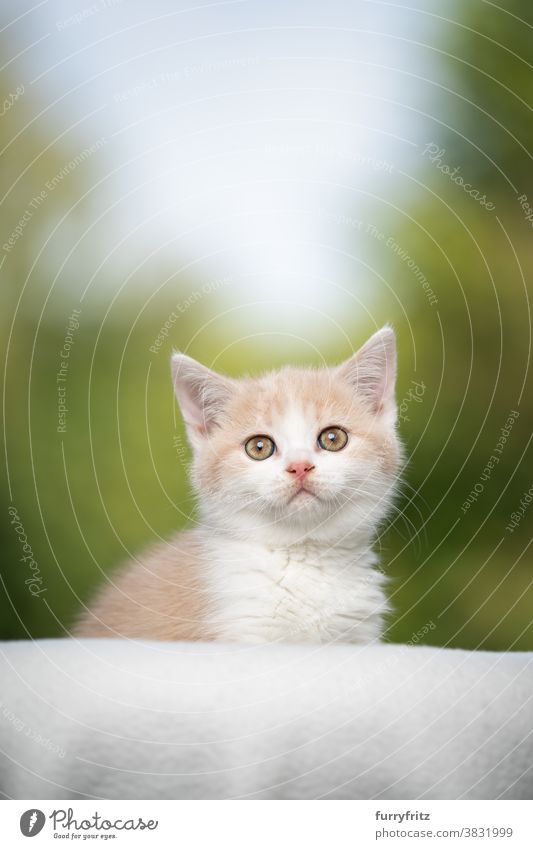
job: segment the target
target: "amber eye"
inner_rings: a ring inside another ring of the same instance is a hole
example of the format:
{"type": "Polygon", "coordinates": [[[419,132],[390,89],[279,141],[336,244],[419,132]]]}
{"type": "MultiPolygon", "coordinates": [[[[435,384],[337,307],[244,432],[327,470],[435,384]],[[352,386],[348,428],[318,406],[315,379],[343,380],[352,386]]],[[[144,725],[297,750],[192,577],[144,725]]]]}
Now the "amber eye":
{"type": "Polygon", "coordinates": [[[339,451],[346,446],[348,439],[348,434],[340,427],[333,426],[323,430],[318,437],[318,442],[321,448],[330,451],[339,451]]]}
{"type": "Polygon", "coordinates": [[[263,460],[269,458],[274,452],[276,447],[274,442],[270,437],[263,435],[257,435],[247,440],[245,444],[245,450],[249,457],[255,460],[263,460]]]}

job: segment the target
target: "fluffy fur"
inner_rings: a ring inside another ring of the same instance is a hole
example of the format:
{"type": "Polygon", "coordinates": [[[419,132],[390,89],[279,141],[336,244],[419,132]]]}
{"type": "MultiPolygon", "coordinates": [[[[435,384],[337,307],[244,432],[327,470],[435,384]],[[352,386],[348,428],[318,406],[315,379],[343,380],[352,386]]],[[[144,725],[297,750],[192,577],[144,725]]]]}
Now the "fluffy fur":
{"type": "Polygon", "coordinates": [[[173,640],[364,642],[379,639],[387,605],[372,543],[379,525],[390,508],[402,454],[396,432],[396,407],[394,396],[396,361],[394,333],[387,327],[377,332],[358,352],[340,366],[318,369],[287,367],[261,376],[235,380],[215,373],[182,353],[172,358],[174,385],[193,450],[192,481],[199,495],[200,513],[197,528],[181,533],[125,567],[113,582],[104,587],[73,630],[79,636],[123,636],[173,640]],[[252,460],[243,448],[248,438],[258,434],[271,436],[277,449],[269,459],[252,460]],[[338,425],[349,435],[344,449],[335,452],[322,449],[317,441],[320,431],[338,425]],[[313,468],[300,480],[291,470],[296,462],[313,468]]]}

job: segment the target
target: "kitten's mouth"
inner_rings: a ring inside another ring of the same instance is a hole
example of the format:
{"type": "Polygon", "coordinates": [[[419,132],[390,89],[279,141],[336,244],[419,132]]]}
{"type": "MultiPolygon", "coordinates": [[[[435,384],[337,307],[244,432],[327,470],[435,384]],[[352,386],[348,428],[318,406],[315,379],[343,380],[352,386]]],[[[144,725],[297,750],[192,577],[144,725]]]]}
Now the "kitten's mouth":
{"type": "Polygon", "coordinates": [[[306,496],[310,496],[314,498],[319,498],[316,494],[302,485],[296,492],[292,494],[287,503],[289,504],[299,497],[305,498],[306,496]]]}

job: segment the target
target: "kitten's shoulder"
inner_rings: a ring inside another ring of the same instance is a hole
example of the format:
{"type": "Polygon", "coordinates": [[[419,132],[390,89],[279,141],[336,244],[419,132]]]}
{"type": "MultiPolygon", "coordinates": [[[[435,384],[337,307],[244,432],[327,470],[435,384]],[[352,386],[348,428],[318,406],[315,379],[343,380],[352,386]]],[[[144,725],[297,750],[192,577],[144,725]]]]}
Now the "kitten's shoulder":
{"type": "Polygon", "coordinates": [[[98,591],[93,601],[77,621],[71,632],[74,636],[139,637],[168,640],[191,640],[210,639],[205,625],[206,601],[202,578],[202,552],[201,535],[197,529],[175,533],[169,540],[148,547],[134,558],[110,574],[105,585],[98,591]]]}

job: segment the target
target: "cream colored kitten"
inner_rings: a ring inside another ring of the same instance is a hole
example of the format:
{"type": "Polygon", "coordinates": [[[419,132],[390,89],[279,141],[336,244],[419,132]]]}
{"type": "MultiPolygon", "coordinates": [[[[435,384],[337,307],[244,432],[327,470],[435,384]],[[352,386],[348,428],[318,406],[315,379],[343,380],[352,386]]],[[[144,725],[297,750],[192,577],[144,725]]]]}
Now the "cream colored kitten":
{"type": "Polygon", "coordinates": [[[380,638],[387,605],[372,545],[379,524],[390,507],[402,455],[396,432],[396,406],[394,398],[396,359],[394,332],[386,326],[341,366],[319,369],[286,367],[259,377],[237,380],[217,374],[182,353],[172,357],[174,384],[193,451],[192,480],[199,495],[200,517],[196,527],[152,548],[109,580],[72,632],[78,636],[123,636],[170,640],[218,640],[251,642],[288,641],[331,641],[366,642],[380,638]]]}

